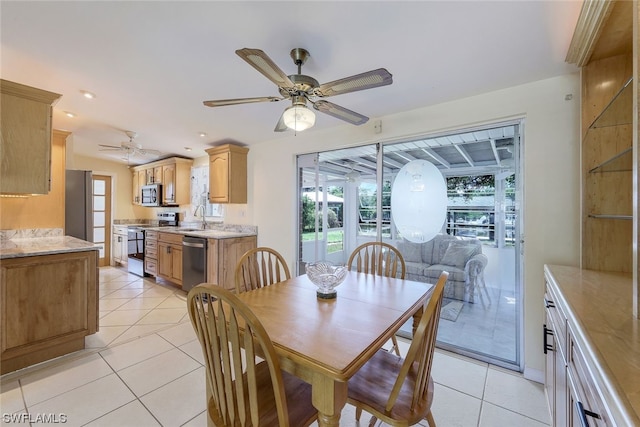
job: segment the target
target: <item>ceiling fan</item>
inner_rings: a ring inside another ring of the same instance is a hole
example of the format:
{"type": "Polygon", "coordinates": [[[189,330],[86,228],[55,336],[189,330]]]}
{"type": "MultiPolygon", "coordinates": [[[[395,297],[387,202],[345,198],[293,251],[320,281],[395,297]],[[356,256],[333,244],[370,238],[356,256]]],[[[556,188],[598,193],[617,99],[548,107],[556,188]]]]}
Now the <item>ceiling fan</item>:
{"type": "Polygon", "coordinates": [[[274,96],[204,101],[205,106],[212,107],[261,102],[275,102],[283,100],[291,100],[291,104],[282,114],[274,130],[280,132],[290,129],[301,131],[312,127],[315,123],[315,113],[306,106],[307,102],[311,103],[314,109],[321,112],[355,125],[362,125],[368,121],[368,117],[322,99],[328,97],[356,91],[392,84],[392,76],[386,69],[381,68],[322,84],[312,77],[301,73],[302,66],[310,56],[309,52],[302,48],[295,48],[289,53],[294,63],[298,67],[297,74],[287,75],[261,50],[257,49],[244,48],[236,50],[236,54],[277,85],[281,97],[274,96]]]}
{"type": "Polygon", "coordinates": [[[129,141],[125,142],[122,142],[120,146],[107,145],[99,144],[101,148],[100,151],[119,151],[126,155],[125,160],[128,160],[129,157],[141,156],[148,157],[158,157],[161,153],[160,151],[152,149],[144,149],[141,144],[137,143],[133,141],[136,137],[137,133],[133,131],[125,131],[125,134],[129,137],[129,141]]]}

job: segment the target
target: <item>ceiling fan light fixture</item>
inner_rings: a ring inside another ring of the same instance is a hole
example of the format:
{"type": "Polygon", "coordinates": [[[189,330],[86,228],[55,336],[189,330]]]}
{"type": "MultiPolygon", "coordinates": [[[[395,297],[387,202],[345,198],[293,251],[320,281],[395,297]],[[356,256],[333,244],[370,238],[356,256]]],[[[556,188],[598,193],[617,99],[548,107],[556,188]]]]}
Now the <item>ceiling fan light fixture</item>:
{"type": "Polygon", "coordinates": [[[303,131],[311,127],[315,124],[315,113],[304,105],[300,104],[294,104],[285,110],[282,117],[285,125],[289,128],[298,131],[303,131]]]}

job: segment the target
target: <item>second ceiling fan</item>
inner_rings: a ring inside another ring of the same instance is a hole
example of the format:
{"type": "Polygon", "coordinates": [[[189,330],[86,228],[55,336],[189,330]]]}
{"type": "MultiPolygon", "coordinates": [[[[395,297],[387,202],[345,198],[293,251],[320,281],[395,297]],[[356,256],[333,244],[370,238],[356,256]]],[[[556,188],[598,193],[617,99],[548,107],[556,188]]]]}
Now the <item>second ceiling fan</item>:
{"type": "Polygon", "coordinates": [[[235,51],[239,56],[266,77],[278,86],[281,97],[270,96],[264,97],[229,99],[204,101],[204,106],[215,107],[258,102],[274,102],[284,100],[291,100],[292,105],[283,112],[274,130],[280,132],[290,129],[301,131],[312,127],[315,123],[315,114],[306,106],[308,102],[318,111],[355,125],[360,125],[368,122],[368,117],[348,109],[322,99],[328,97],[356,91],[392,84],[392,76],[386,69],[381,68],[322,84],[312,77],[301,73],[302,66],[310,56],[307,50],[300,48],[293,49],[290,54],[298,69],[297,74],[287,75],[261,50],[257,49],[244,48],[235,51]]]}

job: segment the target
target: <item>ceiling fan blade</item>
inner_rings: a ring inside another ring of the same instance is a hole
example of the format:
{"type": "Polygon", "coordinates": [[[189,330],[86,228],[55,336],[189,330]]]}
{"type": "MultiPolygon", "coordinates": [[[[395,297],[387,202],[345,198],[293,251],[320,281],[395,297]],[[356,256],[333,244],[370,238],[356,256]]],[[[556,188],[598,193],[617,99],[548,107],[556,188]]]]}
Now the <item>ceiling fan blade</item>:
{"type": "Polygon", "coordinates": [[[160,155],[162,153],[158,150],[152,149],[140,149],[136,151],[138,152],[144,156],[156,157],[160,155]]]}
{"type": "Polygon", "coordinates": [[[114,146],[110,145],[98,144],[101,148],[102,147],[113,149],[117,149],[119,150],[122,148],[119,146],[114,146]]]}
{"type": "Polygon", "coordinates": [[[203,104],[209,107],[215,107],[231,105],[250,103],[265,102],[273,102],[280,101],[286,98],[280,98],[271,96],[269,97],[264,97],[244,98],[232,99],[216,100],[204,101],[203,104]]]}
{"type": "Polygon", "coordinates": [[[391,84],[393,82],[391,74],[385,68],[381,68],[322,84],[318,88],[314,90],[314,94],[320,97],[327,97],[382,86],[391,84]]]}
{"type": "Polygon", "coordinates": [[[274,127],[274,132],[283,132],[289,130],[289,129],[285,124],[283,119],[284,111],[283,113],[280,117],[278,122],[275,128],[274,127]]]}
{"type": "Polygon", "coordinates": [[[294,84],[289,78],[262,50],[247,48],[236,50],[236,54],[252,66],[279,87],[289,88],[293,88],[294,84]]]}
{"type": "Polygon", "coordinates": [[[348,109],[324,100],[320,100],[313,103],[314,109],[334,117],[355,125],[361,125],[367,122],[369,118],[365,116],[348,109]]]}

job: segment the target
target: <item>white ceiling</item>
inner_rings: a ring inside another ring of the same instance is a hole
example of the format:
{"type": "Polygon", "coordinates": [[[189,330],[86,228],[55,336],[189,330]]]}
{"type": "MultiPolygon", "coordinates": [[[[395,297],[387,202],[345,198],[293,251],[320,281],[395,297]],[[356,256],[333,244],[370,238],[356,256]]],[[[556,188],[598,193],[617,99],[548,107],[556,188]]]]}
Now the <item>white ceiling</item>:
{"type": "MultiPolygon", "coordinates": [[[[118,145],[127,140],[124,130],[137,131],[136,142],[149,149],[190,157],[204,156],[206,147],[231,140],[250,145],[292,135],[272,132],[286,102],[251,104],[213,108],[203,107],[203,100],[279,95],[276,86],[233,53],[243,47],[263,49],[288,75],[297,72],[288,52],[300,46],[312,54],[302,71],[323,83],[384,66],[393,76],[393,85],[331,97],[330,101],[374,119],[434,104],[577,71],[564,61],[582,1],[385,1],[381,2],[311,1],[104,2],[4,1],[0,4],[1,78],[62,94],[54,109],[54,128],[73,131],[73,150],[80,154],[117,160],[123,155],[98,151],[98,144],[118,145]],[[81,94],[82,89],[96,93],[97,99],[87,100],[81,94]],[[75,119],[66,118],[64,111],[76,113],[75,119]]],[[[318,112],[315,129],[350,125],[318,112]]],[[[132,159],[132,163],[144,163],[151,159],[132,159]]]]}

